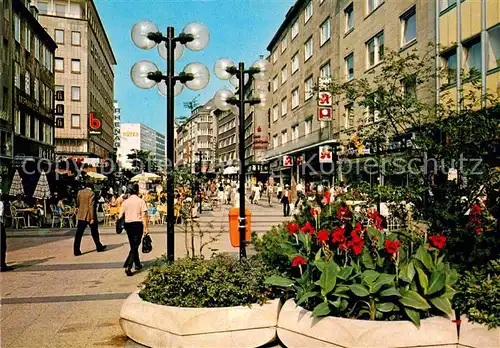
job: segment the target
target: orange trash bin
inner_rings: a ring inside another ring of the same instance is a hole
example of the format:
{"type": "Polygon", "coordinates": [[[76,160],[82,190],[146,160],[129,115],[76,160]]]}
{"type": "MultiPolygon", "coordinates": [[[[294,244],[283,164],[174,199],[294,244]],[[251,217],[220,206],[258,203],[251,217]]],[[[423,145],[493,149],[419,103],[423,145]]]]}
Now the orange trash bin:
{"type": "MultiPolygon", "coordinates": [[[[234,247],[240,247],[239,224],[239,208],[231,208],[229,211],[229,226],[231,245],[234,247]]],[[[248,243],[251,239],[251,233],[250,229],[251,223],[251,213],[249,209],[245,209],[246,217],[246,234],[245,239],[248,243]]]]}

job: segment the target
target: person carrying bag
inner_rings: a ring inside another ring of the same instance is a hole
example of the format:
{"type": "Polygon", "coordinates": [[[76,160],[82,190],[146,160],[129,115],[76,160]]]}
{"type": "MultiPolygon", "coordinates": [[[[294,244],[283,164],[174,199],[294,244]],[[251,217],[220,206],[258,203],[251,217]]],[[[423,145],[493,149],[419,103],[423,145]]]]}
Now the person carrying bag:
{"type": "MultiPolygon", "coordinates": [[[[141,240],[144,238],[149,246],[149,252],[152,248],[150,236],[148,234],[148,218],[146,202],[138,196],[139,192],[139,184],[134,184],[130,191],[130,197],[126,200],[123,203],[120,210],[119,219],[124,218],[124,227],[127,233],[130,245],[130,250],[124,265],[126,276],[132,276],[133,274],[131,269],[133,264],[135,264],[135,270],[139,271],[143,267],[139,258],[139,248],[141,244],[141,240]]],[[[118,224],[117,226],[117,233],[118,231],[118,224]]]]}

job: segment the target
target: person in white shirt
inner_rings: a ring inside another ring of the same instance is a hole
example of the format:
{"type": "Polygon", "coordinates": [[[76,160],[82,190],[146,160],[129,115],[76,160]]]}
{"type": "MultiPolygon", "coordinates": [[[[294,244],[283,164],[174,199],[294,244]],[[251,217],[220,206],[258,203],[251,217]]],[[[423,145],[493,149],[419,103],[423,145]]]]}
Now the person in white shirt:
{"type": "Polygon", "coordinates": [[[13,269],[12,267],[7,265],[6,262],[6,233],[4,223],[4,204],[2,200],[1,201],[2,196],[2,192],[0,189],[0,227],[1,241],[0,239],[1,246],[0,244],[1,250],[1,263],[0,270],[1,272],[5,272],[10,270],[13,269]]]}

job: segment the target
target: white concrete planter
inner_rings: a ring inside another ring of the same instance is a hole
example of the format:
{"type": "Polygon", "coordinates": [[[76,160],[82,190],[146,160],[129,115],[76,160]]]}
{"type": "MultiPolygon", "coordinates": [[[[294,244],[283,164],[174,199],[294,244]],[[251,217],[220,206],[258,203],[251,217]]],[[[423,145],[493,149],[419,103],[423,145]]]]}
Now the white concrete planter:
{"type": "Polygon", "coordinates": [[[396,347],[400,348],[405,347],[419,348],[424,347],[437,347],[456,348],[458,343],[457,326],[452,321],[441,317],[434,317],[422,320],[419,328],[409,321],[380,321],[358,320],[332,317],[312,318],[311,312],[301,307],[296,307],[294,300],[288,300],[281,309],[278,322],[278,337],[287,348],[320,347],[392,348],[396,347]]]}
{"type": "Polygon", "coordinates": [[[248,307],[244,306],[217,308],[185,308],[159,305],[143,301],[139,296],[137,291],[128,297],[124,303],[120,313],[120,325],[128,337],[141,344],[151,347],[257,347],[268,343],[275,339],[278,316],[281,305],[280,300],[272,300],[261,306],[257,304],[248,307]]]}
{"type": "Polygon", "coordinates": [[[460,331],[460,336],[459,341],[460,345],[465,347],[484,348],[500,347],[500,328],[488,329],[487,326],[470,322],[464,314],[461,318],[460,331]]]}

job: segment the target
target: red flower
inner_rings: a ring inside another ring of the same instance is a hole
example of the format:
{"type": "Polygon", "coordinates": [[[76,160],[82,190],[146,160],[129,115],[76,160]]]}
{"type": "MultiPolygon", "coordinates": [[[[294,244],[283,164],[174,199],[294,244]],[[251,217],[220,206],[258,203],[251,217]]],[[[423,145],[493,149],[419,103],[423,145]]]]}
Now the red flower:
{"type": "Polygon", "coordinates": [[[347,245],[350,247],[355,255],[359,255],[362,251],[363,247],[365,243],[364,239],[363,239],[358,236],[357,238],[354,238],[350,241],[349,241],[347,245]]]}
{"type": "Polygon", "coordinates": [[[362,232],[362,224],[358,222],[358,224],[357,222],[353,231],[357,231],[355,232],[360,233],[362,232]]]}
{"type": "Polygon", "coordinates": [[[382,224],[383,221],[378,211],[376,210],[368,209],[367,214],[367,215],[371,221],[371,225],[376,228],[376,229],[381,230],[383,229],[382,224]]]}
{"type": "Polygon", "coordinates": [[[302,232],[311,234],[311,235],[315,233],[315,229],[314,228],[308,220],[300,230],[302,232]]]}
{"type": "Polygon", "coordinates": [[[432,245],[437,248],[440,249],[444,248],[446,241],[447,238],[444,236],[437,235],[435,236],[430,236],[429,239],[432,245]]]}
{"type": "Polygon", "coordinates": [[[318,215],[318,211],[317,210],[313,208],[313,209],[310,210],[310,214],[314,217],[316,217],[318,215]]]}
{"type": "Polygon", "coordinates": [[[477,226],[474,231],[477,235],[481,234],[484,230],[483,229],[481,226],[477,226]]]}
{"type": "Polygon", "coordinates": [[[347,206],[340,206],[337,211],[337,218],[341,220],[347,220],[350,218],[350,214],[349,210],[347,206]]]}
{"type": "Polygon", "coordinates": [[[338,248],[343,251],[347,251],[348,249],[347,243],[345,240],[339,244],[338,248]]]}
{"type": "Polygon", "coordinates": [[[331,193],[330,191],[326,191],[322,200],[322,203],[326,205],[330,203],[331,197],[331,193]]]}
{"type": "Polygon", "coordinates": [[[286,228],[288,231],[290,236],[296,233],[299,229],[299,225],[296,223],[289,223],[290,224],[287,224],[286,228]]]}
{"type": "Polygon", "coordinates": [[[333,231],[332,238],[332,242],[336,243],[340,243],[345,242],[346,239],[345,234],[345,229],[341,228],[342,227],[338,227],[333,231]]]}
{"type": "Polygon", "coordinates": [[[397,240],[393,241],[387,240],[385,242],[385,248],[388,254],[394,254],[398,252],[398,248],[400,247],[401,243],[397,240]]]}
{"type": "Polygon", "coordinates": [[[474,204],[471,208],[470,215],[480,215],[482,211],[482,209],[479,204],[474,204]]]}
{"type": "Polygon", "coordinates": [[[327,230],[325,229],[321,229],[317,234],[316,238],[317,238],[318,241],[325,241],[325,242],[329,240],[329,234],[327,230]]]}
{"type": "Polygon", "coordinates": [[[296,256],[292,261],[291,267],[296,267],[300,265],[305,265],[307,263],[306,259],[301,256],[296,256]]]}

